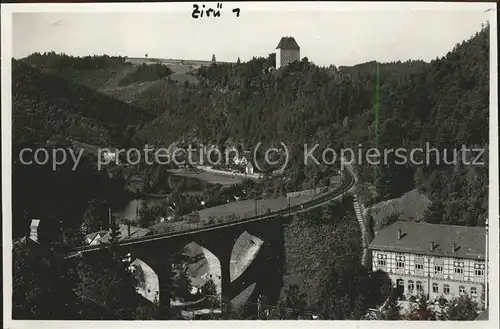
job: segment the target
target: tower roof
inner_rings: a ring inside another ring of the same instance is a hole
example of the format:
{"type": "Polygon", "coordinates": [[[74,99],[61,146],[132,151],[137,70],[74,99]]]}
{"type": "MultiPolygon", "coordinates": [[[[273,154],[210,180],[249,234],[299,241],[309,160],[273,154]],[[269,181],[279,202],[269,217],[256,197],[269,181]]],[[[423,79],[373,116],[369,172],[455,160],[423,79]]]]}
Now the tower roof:
{"type": "Polygon", "coordinates": [[[277,49],[283,49],[296,50],[300,50],[300,48],[297,43],[293,37],[282,37],[279,43],[276,48],[277,49]]]}

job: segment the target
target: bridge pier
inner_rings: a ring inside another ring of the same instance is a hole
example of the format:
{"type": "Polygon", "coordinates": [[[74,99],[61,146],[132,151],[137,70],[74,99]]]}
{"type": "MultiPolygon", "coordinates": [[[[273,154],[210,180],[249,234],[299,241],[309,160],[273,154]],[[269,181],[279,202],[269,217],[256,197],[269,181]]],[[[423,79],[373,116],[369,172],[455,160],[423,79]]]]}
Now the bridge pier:
{"type": "Polygon", "coordinates": [[[231,286],[230,268],[231,254],[232,248],[228,248],[230,253],[225,253],[219,258],[221,266],[221,310],[224,316],[228,315],[229,305],[231,302],[230,295],[231,297],[230,284],[231,286]]]}
{"type": "Polygon", "coordinates": [[[171,317],[171,305],[172,291],[173,281],[172,264],[170,254],[166,258],[164,254],[163,261],[158,264],[159,265],[157,269],[154,269],[157,274],[158,278],[159,287],[159,306],[161,317],[164,317],[168,319],[171,317]]]}
{"type": "Polygon", "coordinates": [[[159,316],[163,319],[171,319],[171,303],[173,282],[172,261],[173,256],[172,256],[171,252],[165,250],[165,248],[142,248],[139,246],[135,246],[131,251],[132,256],[140,259],[150,266],[152,270],[156,273],[158,280],[158,296],[159,316]]]}
{"type": "Polygon", "coordinates": [[[240,234],[244,232],[240,230],[231,231],[229,235],[227,231],[222,234],[217,234],[201,239],[195,239],[194,241],[211,252],[219,261],[221,270],[221,310],[224,316],[228,316],[229,305],[231,302],[231,296],[235,294],[231,290],[231,278],[230,271],[232,250],[235,242],[240,234]]]}

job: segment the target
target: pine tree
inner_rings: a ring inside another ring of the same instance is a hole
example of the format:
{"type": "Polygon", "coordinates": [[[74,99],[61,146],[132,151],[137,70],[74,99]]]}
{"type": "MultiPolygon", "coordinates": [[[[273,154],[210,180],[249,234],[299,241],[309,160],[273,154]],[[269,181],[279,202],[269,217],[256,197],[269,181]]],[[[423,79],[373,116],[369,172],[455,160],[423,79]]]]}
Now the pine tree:
{"type": "Polygon", "coordinates": [[[443,316],[446,320],[463,320],[468,321],[473,320],[477,317],[479,310],[478,303],[471,299],[471,297],[465,295],[457,298],[449,302],[448,307],[446,307],[443,316]]]}
{"type": "Polygon", "coordinates": [[[136,312],[142,297],[136,293],[137,282],[127,269],[127,263],[123,263],[118,255],[113,252],[103,251],[100,256],[95,258],[85,257],[77,259],[77,268],[78,282],[73,292],[81,302],[82,306],[80,312],[82,317],[89,320],[96,319],[132,320],[136,318],[136,312]]]}
{"type": "Polygon", "coordinates": [[[174,277],[173,284],[175,288],[174,289],[174,295],[180,299],[181,301],[185,301],[190,299],[192,296],[191,292],[192,286],[191,280],[187,273],[185,269],[184,270],[180,270],[174,277]]]}
{"type": "Polygon", "coordinates": [[[72,291],[75,279],[68,262],[56,255],[45,245],[18,244],[14,244],[12,251],[12,319],[25,320],[29,319],[40,320],[78,319],[78,313],[80,309],[79,303],[72,291]]]}
{"type": "Polygon", "coordinates": [[[391,297],[384,311],[384,316],[386,320],[400,320],[401,318],[400,312],[401,308],[398,304],[398,302],[396,298],[391,297]]]}
{"type": "Polygon", "coordinates": [[[107,229],[109,225],[108,218],[108,202],[99,200],[93,199],[88,202],[88,206],[84,215],[84,220],[81,226],[82,232],[83,234],[87,234],[93,232],[104,229],[107,229]]]}
{"type": "Polygon", "coordinates": [[[110,231],[111,229],[110,236],[110,243],[112,244],[116,244],[120,240],[121,234],[119,225],[116,222],[115,216],[111,215],[111,224],[110,231]]]}

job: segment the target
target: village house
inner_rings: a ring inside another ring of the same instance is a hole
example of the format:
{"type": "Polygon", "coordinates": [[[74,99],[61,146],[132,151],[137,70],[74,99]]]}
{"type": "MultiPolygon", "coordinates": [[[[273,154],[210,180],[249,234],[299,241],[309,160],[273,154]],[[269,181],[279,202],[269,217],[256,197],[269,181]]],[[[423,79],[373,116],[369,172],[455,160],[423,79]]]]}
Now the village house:
{"type": "Polygon", "coordinates": [[[29,239],[34,242],[38,243],[39,241],[39,230],[40,220],[38,219],[32,219],[30,226],[30,230],[29,239]]]}
{"type": "Polygon", "coordinates": [[[95,245],[99,244],[103,236],[104,236],[110,232],[106,230],[101,230],[103,231],[100,231],[88,234],[85,236],[85,240],[86,244],[91,245],[95,245]]]}
{"type": "Polygon", "coordinates": [[[237,166],[246,166],[248,162],[247,157],[245,156],[239,157],[236,155],[232,160],[233,164],[237,166]]]}
{"type": "MultiPolygon", "coordinates": [[[[130,225],[121,224],[117,227],[119,227],[119,240],[131,238],[142,237],[149,234],[152,231],[146,228],[135,227],[130,225]]],[[[85,242],[89,245],[97,245],[103,243],[109,243],[111,239],[111,230],[103,230],[101,231],[92,233],[85,235],[85,242]]]]}
{"type": "Polygon", "coordinates": [[[107,162],[114,161],[116,160],[116,150],[114,149],[105,149],[104,151],[103,149],[102,155],[103,159],[107,162]]]}
{"type": "Polygon", "coordinates": [[[420,294],[428,295],[431,300],[442,297],[448,300],[466,294],[481,304],[487,278],[485,258],[487,229],[480,227],[469,227],[407,222],[399,221],[379,231],[369,246],[372,254],[372,265],[374,271],[381,270],[388,273],[394,285],[399,288],[404,297],[416,296],[420,294]]]}
{"type": "Polygon", "coordinates": [[[232,171],[236,173],[240,173],[248,175],[253,175],[254,173],[254,167],[248,156],[244,156],[240,157],[235,156],[232,161],[233,164],[232,171]]]}

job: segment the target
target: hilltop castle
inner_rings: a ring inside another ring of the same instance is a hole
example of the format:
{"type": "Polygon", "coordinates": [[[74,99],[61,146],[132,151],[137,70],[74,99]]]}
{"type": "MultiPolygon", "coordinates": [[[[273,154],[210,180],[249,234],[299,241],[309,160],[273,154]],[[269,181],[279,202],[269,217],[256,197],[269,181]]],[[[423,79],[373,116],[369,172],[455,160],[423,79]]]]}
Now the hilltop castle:
{"type": "Polygon", "coordinates": [[[300,61],[300,48],[297,43],[293,37],[282,37],[276,49],[276,69],[287,65],[292,62],[296,61],[300,61]]]}

